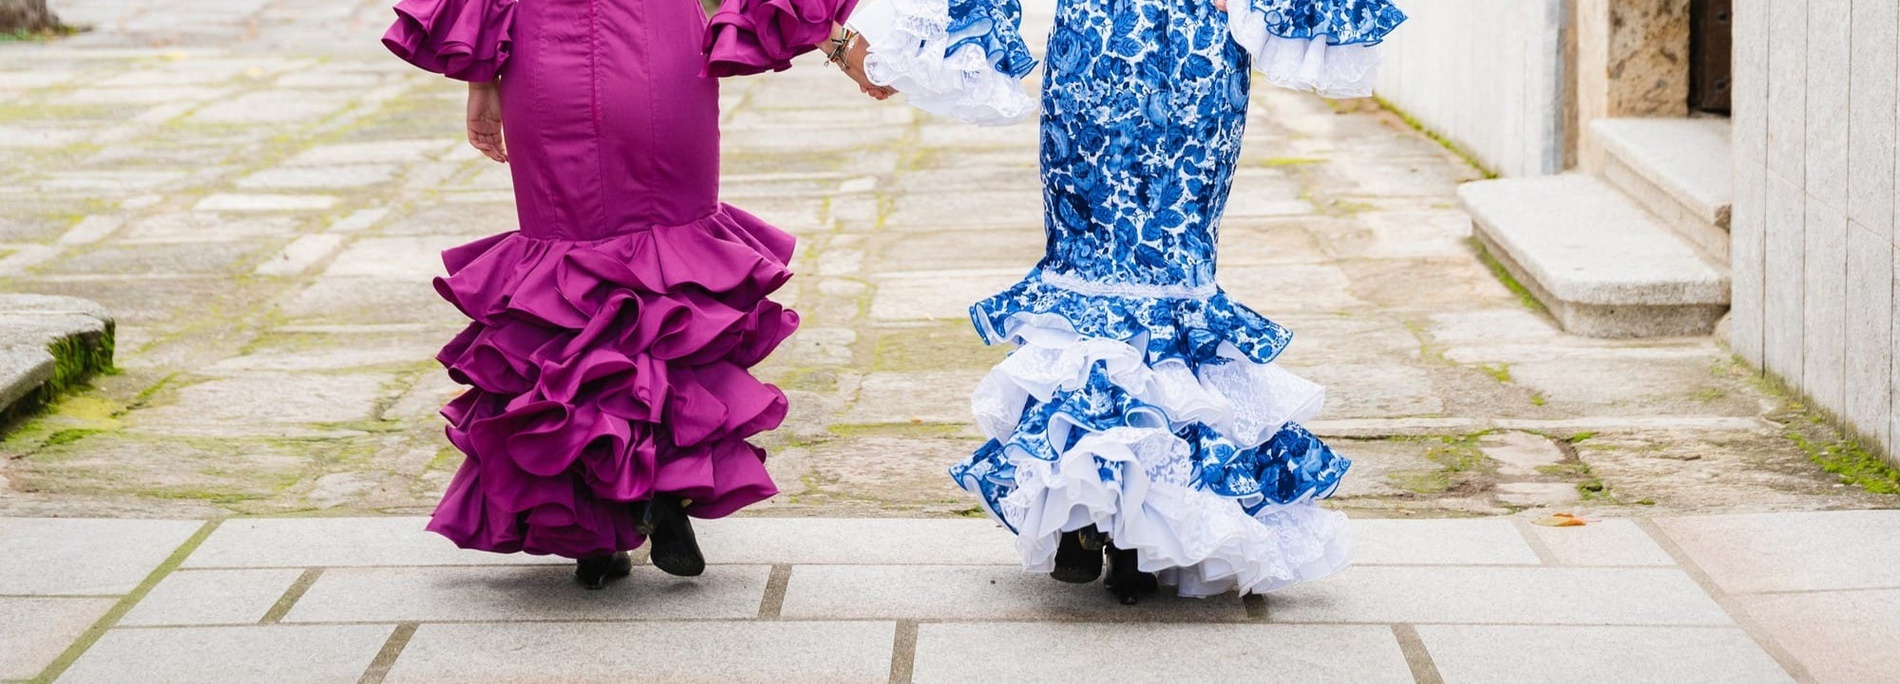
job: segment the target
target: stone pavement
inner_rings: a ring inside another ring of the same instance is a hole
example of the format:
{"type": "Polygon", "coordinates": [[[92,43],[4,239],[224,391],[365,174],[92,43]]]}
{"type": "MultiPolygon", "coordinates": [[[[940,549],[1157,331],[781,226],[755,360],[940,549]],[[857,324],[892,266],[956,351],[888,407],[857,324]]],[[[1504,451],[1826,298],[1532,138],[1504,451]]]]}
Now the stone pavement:
{"type": "MultiPolygon", "coordinates": [[[[1345,680],[1804,679],[1869,682],[1891,674],[1897,608],[1892,514],[1843,510],[1896,507],[1890,472],[1862,470],[1867,456],[1705,338],[1618,342],[1566,336],[1474,256],[1453,188],[1479,173],[1377,107],[1257,89],[1245,154],[1223,233],[1222,280],[1231,293],[1299,334],[1284,363],[1331,388],[1333,403],[1316,429],[1357,462],[1338,504],[1357,518],[1361,567],[1333,581],[1264,600],[1165,601],[1123,610],[1093,588],[1060,587],[1013,571],[1006,541],[943,476],[943,468],[976,446],[966,395],[1002,351],[977,344],[963,307],[1019,278],[1042,250],[1033,127],[965,128],[857,97],[844,79],[809,60],[790,72],[724,84],[725,198],[801,236],[794,283],[783,293],[806,327],[759,371],[792,395],[793,417],[766,441],[783,494],[739,519],[706,525],[715,570],[689,583],[643,571],[608,593],[578,599],[561,568],[445,550],[409,517],[427,512],[458,461],[433,411],[457,390],[429,359],[461,321],[430,289],[440,249],[513,227],[509,174],[461,145],[457,86],[400,65],[374,42],[391,15],[385,0],[54,0],[62,16],[97,30],[55,43],[0,43],[0,291],[84,296],[117,318],[119,370],[5,434],[0,449],[1,679],[63,671],[66,678],[152,680],[213,666],[215,680],[549,678],[548,662],[566,679],[603,679],[640,668],[695,667],[675,679],[966,679],[975,676],[1053,679],[1106,662],[1154,680],[1183,668],[1232,680],[1313,677],[1345,680]],[[1554,508],[1631,520],[1562,531],[1524,528],[1523,518],[1554,508]],[[1516,514],[1483,520],[1381,520],[1516,514]]],[[[1047,24],[1050,2],[1029,2],[1029,36],[1047,24]]]]}
{"type": "MultiPolygon", "coordinates": [[[[0,291],[74,295],[100,302],[118,318],[120,369],[0,440],[0,515],[213,517],[235,514],[426,514],[459,459],[442,438],[435,409],[457,391],[430,358],[463,322],[430,288],[440,249],[513,227],[509,173],[460,144],[461,98],[456,84],[411,69],[381,51],[375,40],[391,17],[385,0],[55,0],[62,16],[97,30],[53,43],[0,43],[0,291]]],[[[1297,332],[1285,365],[1330,387],[1332,404],[1314,428],[1359,463],[1340,500],[1349,510],[1377,516],[1502,514],[1555,507],[1628,515],[1896,506],[1898,499],[1846,485],[1810,460],[1820,456],[1849,471],[1868,460],[1817,417],[1789,403],[1707,337],[1620,343],[1567,336],[1487,271],[1469,246],[1470,220],[1455,206],[1454,187],[1478,172],[1367,102],[1338,104],[1258,87],[1244,157],[1223,229],[1222,279],[1230,293],[1297,332]]],[[[941,471],[979,444],[966,409],[968,392],[1003,351],[978,344],[964,307],[1018,279],[1042,251],[1034,126],[988,129],[955,125],[857,96],[846,80],[809,59],[791,72],[725,83],[725,198],[794,232],[803,240],[784,299],[804,314],[804,329],[758,371],[790,393],[794,415],[764,442],[785,493],[753,512],[795,515],[976,515],[941,471]]],[[[1040,36],[1052,3],[1030,2],[1027,34],[1040,36]]]]}
{"type": "Polygon", "coordinates": [[[568,564],[457,550],[410,518],[251,518],[209,521],[0,518],[0,679],[56,678],[60,682],[353,682],[525,681],[830,682],[1102,681],[1565,682],[1900,682],[1900,566],[1891,561],[1900,537],[1900,510],[1600,520],[1575,528],[1536,527],[1520,520],[1354,520],[1356,566],[1334,578],[1264,597],[1164,598],[1125,608],[1097,586],[1066,585],[1020,571],[1006,531],[979,520],[739,518],[702,523],[701,536],[712,565],[700,579],[671,578],[645,565],[604,592],[586,592],[572,582],[568,564]]]}

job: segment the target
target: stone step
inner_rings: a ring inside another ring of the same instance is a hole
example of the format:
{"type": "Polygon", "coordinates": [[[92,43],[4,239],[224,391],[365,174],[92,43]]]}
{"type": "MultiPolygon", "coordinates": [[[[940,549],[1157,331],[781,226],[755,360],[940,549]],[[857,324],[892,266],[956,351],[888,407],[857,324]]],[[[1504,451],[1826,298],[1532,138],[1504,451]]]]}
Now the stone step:
{"type": "Polygon", "coordinates": [[[0,294],[0,432],[15,419],[39,407],[59,391],[111,367],[114,342],[113,318],[97,303],[70,297],[15,294],[0,294]]]}
{"type": "Polygon", "coordinates": [[[1724,265],[1728,262],[1729,221],[1732,198],[1731,125],[1727,118],[1651,119],[1606,119],[1593,122],[1591,131],[1605,152],[1600,169],[1604,178],[1633,198],[1712,259],[1724,265]]]}
{"type": "Polygon", "coordinates": [[[1458,191],[1481,243],[1502,266],[1548,308],[1565,330],[1582,335],[1613,338],[1707,335],[1728,308],[1730,287],[1726,268],[1715,265],[1660,220],[1603,180],[1580,173],[1555,176],[1484,181],[1465,184],[1458,191]]]}

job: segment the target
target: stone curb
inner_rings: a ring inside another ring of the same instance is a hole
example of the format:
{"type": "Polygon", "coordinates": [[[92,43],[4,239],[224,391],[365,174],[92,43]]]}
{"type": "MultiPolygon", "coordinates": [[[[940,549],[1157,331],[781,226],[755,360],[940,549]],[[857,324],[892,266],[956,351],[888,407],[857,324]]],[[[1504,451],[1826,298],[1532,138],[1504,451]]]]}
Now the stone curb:
{"type": "Polygon", "coordinates": [[[112,366],[116,321],[99,303],[73,297],[23,294],[0,294],[0,428],[46,403],[70,386],[112,366]]]}

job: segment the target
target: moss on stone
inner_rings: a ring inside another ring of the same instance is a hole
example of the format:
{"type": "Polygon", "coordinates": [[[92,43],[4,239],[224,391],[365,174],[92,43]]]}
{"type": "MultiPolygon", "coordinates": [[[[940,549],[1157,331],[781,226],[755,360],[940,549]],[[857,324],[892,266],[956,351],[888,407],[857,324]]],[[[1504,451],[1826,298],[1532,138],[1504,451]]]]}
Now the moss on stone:
{"type": "Polygon", "coordinates": [[[1511,274],[1484,246],[1476,237],[1468,238],[1468,242],[1477,254],[1482,262],[1492,273],[1495,278],[1517,297],[1521,304],[1531,310],[1548,314],[1546,307],[1536,298],[1534,294],[1511,274]]]}
{"type": "Polygon", "coordinates": [[[56,404],[63,396],[85,385],[93,376],[113,371],[116,327],[108,320],[102,332],[63,337],[47,345],[47,351],[54,357],[54,375],[30,394],[8,407],[0,407],[0,434],[9,431],[46,407],[56,404]]]}

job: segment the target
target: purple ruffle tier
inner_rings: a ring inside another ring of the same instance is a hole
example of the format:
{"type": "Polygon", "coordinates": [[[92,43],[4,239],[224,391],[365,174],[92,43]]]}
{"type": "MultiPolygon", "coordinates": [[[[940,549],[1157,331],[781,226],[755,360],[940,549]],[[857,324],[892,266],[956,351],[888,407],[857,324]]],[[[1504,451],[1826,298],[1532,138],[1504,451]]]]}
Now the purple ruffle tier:
{"type": "Polygon", "coordinates": [[[797,328],[797,316],[765,297],[789,280],[793,237],[740,210],[723,205],[706,219],[592,242],[534,239],[513,231],[445,251],[449,276],[436,281],[437,290],[474,321],[437,356],[456,381],[472,387],[444,409],[450,441],[467,456],[429,526],[464,548],[586,557],[640,546],[630,503],[666,492],[690,500],[689,515],[717,518],[776,494],[760,450],[745,439],[779,425],[786,413],[785,396],[747,372],[797,328]]]}
{"type": "Polygon", "coordinates": [[[705,41],[708,75],[718,77],[752,74],[767,71],[781,71],[790,67],[790,59],[814,49],[829,38],[833,24],[843,24],[859,0],[725,0],[711,18],[705,41]]]}
{"type": "Polygon", "coordinates": [[[399,18],[387,31],[382,39],[383,44],[400,58],[422,69],[466,81],[482,82],[496,79],[512,50],[511,28],[517,0],[401,0],[394,9],[399,18]]]}

